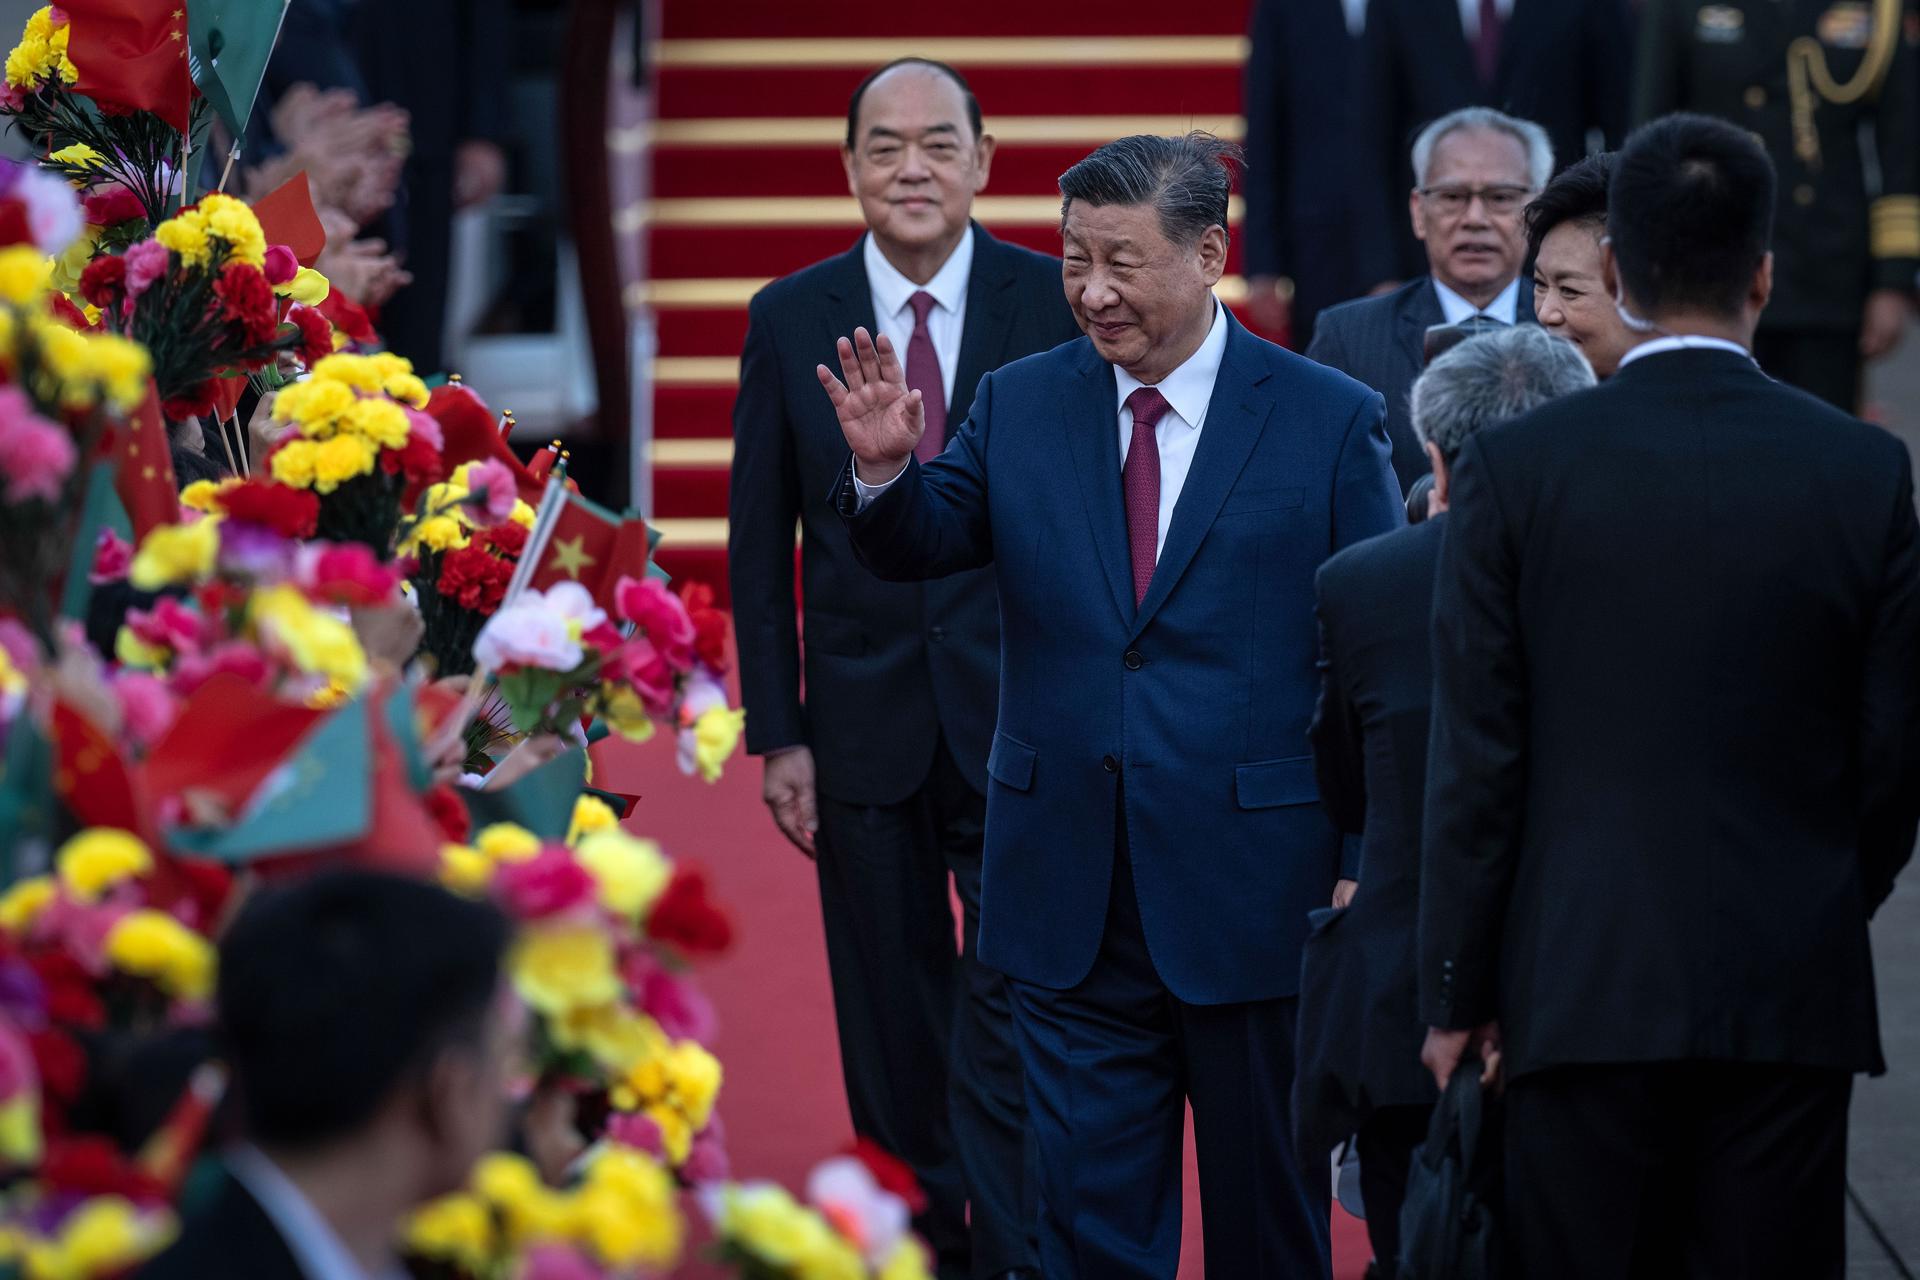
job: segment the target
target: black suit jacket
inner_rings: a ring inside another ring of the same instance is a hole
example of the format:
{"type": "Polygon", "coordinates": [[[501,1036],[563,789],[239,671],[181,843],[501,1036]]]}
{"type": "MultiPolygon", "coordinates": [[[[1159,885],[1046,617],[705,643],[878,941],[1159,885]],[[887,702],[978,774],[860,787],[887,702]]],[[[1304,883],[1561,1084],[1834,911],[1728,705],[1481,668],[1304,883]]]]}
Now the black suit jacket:
{"type": "Polygon", "coordinates": [[[1618,146],[1627,130],[1633,51],[1626,0],[1517,0],[1504,26],[1496,78],[1491,88],[1479,79],[1454,0],[1370,0],[1362,46],[1364,92],[1359,97],[1363,154],[1370,160],[1379,195],[1370,205],[1359,242],[1393,249],[1394,259],[1376,258],[1371,282],[1424,272],[1425,258],[1411,232],[1406,209],[1406,195],[1414,184],[1410,161],[1411,144],[1421,127],[1444,114],[1466,106],[1487,105],[1542,125],[1553,141],[1557,169],[1588,153],[1588,132],[1599,129],[1608,147],[1618,146]]]}
{"type": "Polygon", "coordinates": [[[1354,209],[1375,197],[1375,187],[1352,161],[1357,133],[1350,94],[1358,59],[1358,43],[1347,30],[1341,0],[1258,0],[1254,8],[1244,90],[1247,164],[1243,182],[1246,210],[1241,231],[1246,276],[1282,276],[1292,280],[1291,345],[1302,350],[1311,342],[1316,316],[1325,308],[1359,294],[1382,277],[1362,278],[1362,261],[1353,232],[1354,209]]]}
{"type": "Polygon", "coordinates": [[[1628,363],[1607,383],[1470,438],[1456,466],[1433,611],[1434,717],[1424,838],[1420,924],[1422,1016],[1434,1026],[1469,1027],[1498,1016],[1516,1074],[1561,1064],[1715,1059],[1876,1071],[1881,1067],[1867,921],[1912,851],[1920,807],[1920,568],[1910,460],[1899,440],[1767,378],[1743,355],[1695,349],[1628,363]]]}
{"type": "MultiPolygon", "coordinates": [[[[1346,302],[1322,314],[1308,357],[1342,371],[1378,391],[1385,398],[1393,465],[1404,494],[1431,467],[1412,429],[1409,399],[1411,386],[1423,370],[1425,330],[1446,320],[1430,277],[1422,275],[1391,293],[1346,302]]],[[[1518,291],[1516,322],[1533,323],[1532,290],[1524,279],[1518,291]]]]}
{"type": "Polygon", "coordinates": [[[1310,1111],[1322,1113],[1309,1150],[1324,1153],[1374,1107],[1427,1104],[1437,1097],[1431,1076],[1418,1061],[1425,1028],[1417,1013],[1415,937],[1418,913],[1420,843],[1431,705],[1430,621],[1444,516],[1357,543],[1329,559],[1316,573],[1322,684],[1310,732],[1322,805],[1341,831],[1360,838],[1359,889],[1351,906],[1322,923],[1307,945],[1302,974],[1300,1105],[1304,1128],[1310,1111]]]}
{"type": "MultiPolygon", "coordinates": [[[[800,743],[812,747],[820,793],[852,804],[875,805],[903,801],[925,780],[941,735],[968,779],[982,793],[997,704],[999,625],[991,568],[926,583],[881,583],[856,560],[843,523],[825,498],[847,457],[847,445],[814,367],[838,368],[833,343],[859,326],[876,331],[861,244],[770,285],[752,299],[734,414],[735,447],[730,492],[729,568],[750,752],[761,753],[800,743]],[[800,521],[805,644],[803,697],[801,636],[795,620],[794,527],[800,521]]],[[[976,225],[962,341],[947,421],[954,431],[965,421],[980,377],[1008,362],[1053,347],[1080,335],[1064,297],[1058,260],[998,241],[976,225]]]]}
{"type": "Polygon", "coordinates": [[[307,1280],[295,1257],[264,1210],[236,1179],[225,1173],[220,1189],[202,1210],[188,1214],[179,1239],[137,1272],[137,1280],[307,1280]]]}

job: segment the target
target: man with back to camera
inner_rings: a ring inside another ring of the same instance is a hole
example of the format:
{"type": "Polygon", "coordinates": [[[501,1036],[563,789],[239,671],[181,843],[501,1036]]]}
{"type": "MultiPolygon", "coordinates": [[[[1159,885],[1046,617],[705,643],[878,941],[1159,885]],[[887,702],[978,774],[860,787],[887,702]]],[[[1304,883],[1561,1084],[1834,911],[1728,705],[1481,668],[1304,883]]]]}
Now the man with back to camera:
{"type": "Polygon", "coordinates": [[[923,584],[879,584],[857,563],[844,526],[822,498],[845,459],[845,442],[813,372],[838,335],[876,322],[907,355],[907,377],[937,412],[921,446],[930,457],[965,417],[982,374],[1078,335],[1060,288],[1058,260],[998,241],[968,219],[974,196],[986,185],[994,147],[966,81],[944,64],[910,58],[872,72],[852,94],[843,162],[869,230],[851,250],[772,284],[753,299],[735,407],[729,562],[750,751],[765,756],[765,798],[782,832],[817,864],[843,1069],[854,1129],[912,1165],[930,1200],[918,1225],[938,1253],[943,1277],[996,1276],[1031,1268],[1031,1194],[1025,1183],[1022,1085],[1003,979],[975,956],[988,752],[998,680],[998,616],[991,568],[923,584]],[[800,521],[805,653],[795,625],[794,522],[800,521]],[[947,882],[950,869],[963,907],[965,949],[957,955],[947,882]]]}
{"type": "Polygon", "coordinates": [[[1455,467],[1433,617],[1434,717],[1423,841],[1419,937],[1424,1059],[1442,1082],[1476,1054],[1506,1073],[1508,1231],[1524,1274],[1583,1280],[1656,1274],[1800,1278],[1841,1275],[1848,1100],[1853,1072],[1882,1070],[1867,923],[1912,851],[1920,805],[1920,567],[1909,454],[1898,440],[1764,375],[1749,347],[1772,284],[1773,167],[1751,134],[1719,120],[1676,114],[1642,127],[1617,156],[1609,191],[1607,289],[1644,336],[1608,383],[1471,438],[1455,467]]]}
{"type": "Polygon", "coordinates": [[[1193,1107],[1209,1272],[1226,1277],[1323,1277],[1330,1273],[1327,1172],[1293,1161],[1288,1108],[1299,956],[1310,910],[1327,902],[1342,872],[1343,842],[1319,807],[1305,736],[1316,686],[1311,574],[1332,550],[1401,523],[1377,394],[1246,332],[1212,296],[1226,263],[1230,145],[1193,135],[1128,137],[1103,146],[1062,175],[1065,292],[1088,338],[1009,365],[983,379],[970,417],[936,460],[915,458],[926,415],[889,339],[857,329],[837,346],[841,379],[818,368],[851,451],[834,493],[861,559],[882,579],[917,580],[995,564],[1004,636],[1000,713],[990,758],[981,958],[1009,975],[1040,1169],[1039,1270],[1050,1280],[1171,1280],[1178,1266],[1184,1101],[1193,1107]]]}
{"type": "Polygon", "coordinates": [[[508,1066],[518,1026],[499,974],[509,926],[492,906],[462,899],[433,884],[371,872],[340,871],[261,891],[248,901],[220,943],[216,1023],[242,1120],[243,1144],[224,1153],[226,1178],[204,1211],[188,1216],[179,1241],[140,1271],[141,1280],[374,1280],[397,1272],[396,1232],[407,1212],[462,1187],[475,1160],[505,1137],[508,1066]]]}
{"type": "Polygon", "coordinates": [[[1539,125],[1476,106],[1454,112],[1429,124],[1416,139],[1411,153],[1419,184],[1409,195],[1410,218],[1428,258],[1429,272],[1388,294],[1349,302],[1322,313],[1308,357],[1347,373],[1383,394],[1394,467],[1404,493],[1430,468],[1411,427],[1407,393],[1423,367],[1425,330],[1434,325],[1511,324],[1533,320],[1531,291],[1520,283],[1525,247],[1521,210],[1552,174],[1552,145],[1539,125]]]}

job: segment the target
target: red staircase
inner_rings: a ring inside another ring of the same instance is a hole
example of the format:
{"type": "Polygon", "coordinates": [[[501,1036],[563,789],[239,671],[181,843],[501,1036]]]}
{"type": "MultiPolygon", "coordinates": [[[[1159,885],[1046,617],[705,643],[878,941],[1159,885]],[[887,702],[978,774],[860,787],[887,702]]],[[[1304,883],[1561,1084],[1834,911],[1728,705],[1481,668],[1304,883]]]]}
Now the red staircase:
{"type": "MultiPolygon", "coordinates": [[[[1190,0],[1181,6],[1130,0],[1096,6],[1034,4],[1029,0],[979,0],[959,8],[850,0],[832,7],[781,0],[666,1],[663,37],[657,47],[657,119],[649,134],[652,197],[645,209],[649,278],[642,298],[656,316],[660,351],[653,367],[653,512],[665,538],[658,559],[675,576],[710,580],[723,591],[732,400],[749,297],[766,281],[848,248],[860,233],[858,208],[846,189],[839,153],[847,98],[866,70],[897,57],[915,55],[947,60],[968,76],[999,145],[988,190],[975,206],[978,218],[1000,237],[1058,253],[1058,174],[1098,144],[1124,134],[1206,128],[1237,140],[1248,0],[1190,0]]],[[[1239,298],[1240,280],[1231,275],[1219,290],[1231,305],[1239,298]]]]}

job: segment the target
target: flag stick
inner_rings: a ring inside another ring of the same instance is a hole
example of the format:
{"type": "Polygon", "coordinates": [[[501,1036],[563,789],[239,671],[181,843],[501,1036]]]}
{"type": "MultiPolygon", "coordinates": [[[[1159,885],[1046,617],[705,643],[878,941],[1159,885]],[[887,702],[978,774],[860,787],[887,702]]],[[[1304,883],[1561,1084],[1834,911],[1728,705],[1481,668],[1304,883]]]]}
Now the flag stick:
{"type": "Polygon", "coordinates": [[[238,477],[242,474],[240,466],[235,457],[234,449],[225,426],[219,418],[215,417],[216,429],[228,459],[231,471],[234,476],[238,477]]]}
{"type": "Polygon", "coordinates": [[[221,192],[225,191],[226,186],[242,147],[241,139],[236,137],[230,150],[218,184],[217,190],[221,192]]]}
{"type": "Polygon", "coordinates": [[[226,424],[232,433],[245,475],[250,478],[251,472],[250,452],[244,428],[238,423],[237,407],[226,424]]]}

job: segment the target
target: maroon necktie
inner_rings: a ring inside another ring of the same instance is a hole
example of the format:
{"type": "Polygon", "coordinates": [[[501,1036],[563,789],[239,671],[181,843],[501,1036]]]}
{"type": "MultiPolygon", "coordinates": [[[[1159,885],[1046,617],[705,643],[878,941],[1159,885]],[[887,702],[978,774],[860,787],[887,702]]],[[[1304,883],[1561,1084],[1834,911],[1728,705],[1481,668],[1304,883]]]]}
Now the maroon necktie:
{"type": "Polygon", "coordinates": [[[1489,91],[1494,88],[1498,70],[1502,28],[1501,18],[1496,0],[1479,0],[1479,27],[1473,51],[1477,71],[1483,84],[1489,91]]]}
{"type": "Polygon", "coordinates": [[[1160,499],[1160,466],[1155,427],[1170,405],[1155,387],[1139,387],[1128,396],[1126,403],[1132,412],[1132,435],[1122,476],[1136,605],[1144,599],[1156,564],[1160,499]]]}
{"type": "Polygon", "coordinates": [[[940,454],[946,442],[947,409],[942,375],[936,351],[928,326],[928,316],[936,300],[926,291],[916,291],[909,300],[914,312],[914,325],[907,349],[905,376],[909,388],[922,392],[925,429],[914,451],[916,457],[924,464],[940,454]]]}

